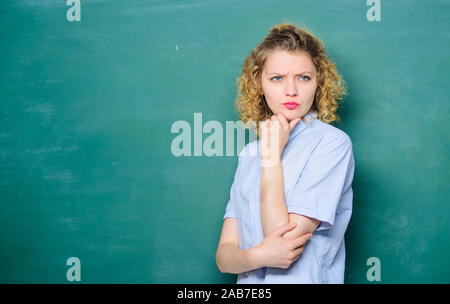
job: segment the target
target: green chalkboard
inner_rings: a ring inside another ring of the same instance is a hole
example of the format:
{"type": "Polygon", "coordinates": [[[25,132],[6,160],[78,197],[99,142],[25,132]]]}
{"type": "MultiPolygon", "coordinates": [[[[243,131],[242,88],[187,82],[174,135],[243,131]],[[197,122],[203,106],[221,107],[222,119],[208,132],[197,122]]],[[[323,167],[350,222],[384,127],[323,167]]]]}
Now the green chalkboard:
{"type": "Polygon", "coordinates": [[[237,151],[228,156],[194,155],[194,145],[190,146],[191,156],[174,156],[172,145],[177,134],[172,132],[173,123],[185,121],[191,127],[192,141],[205,141],[207,134],[198,133],[193,120],[201,118],[201,126],[212,120],[225,127],[227,121],[238,121],[238,113],[234,107],[237,77],[244,59],[274,24],[286,21],[308,29],[324,42],[328,53],[348,83],[349,93],[339,111],[342,122],[334,125],[346,132],[352,139],[356,166],[353,185],[354,195],[353,215],[346,236],[346,283],[450,283],[449,240],[449,131],[450,30],[449,23],[450,1],[329,1],[205,0],[183,1],[100,1],[96,0],[66,1],[4,0],[0,5],[0,283],[234,283],[237,276],[218,272],[215,262],[215,253],[229,192],[237,164],[237,151]],[[380,281],[368,281],[371,257],[379,259],[381,272],[380,281]]]}

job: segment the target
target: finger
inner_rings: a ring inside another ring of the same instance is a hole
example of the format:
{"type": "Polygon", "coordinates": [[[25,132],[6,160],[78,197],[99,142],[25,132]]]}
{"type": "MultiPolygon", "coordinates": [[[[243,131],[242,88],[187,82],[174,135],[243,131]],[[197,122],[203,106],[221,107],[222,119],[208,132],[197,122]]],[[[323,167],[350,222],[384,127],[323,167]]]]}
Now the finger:
{"type": "Polygon", "coordinates": [[[289,124],[286,118],[283,114],[279,113],[281,114],[278,114],[278,119],[283,127],[285,129],[289,129],[290,131],[289,127],[290,128],[289,124]]]}
{"type": "Polygon", "coordinates": [[[266,120],[261,122],[262,128],[266,133],[270,128],[270,120],[268,119],[266,120]]]}
{"type": "Polygon", "coordinates": [[[259,124],[261,130],[266,124],[266,121],[260,121],[259,124]]]}
{"type": "Polygon", "coordinates": [[[271,119],[271,122],[274,129],[278,129],[279,131],[283,125],[281,121],[280,120],[278,115],[273,115],[271,119]]]}
{"type": "Polygon", "coordinates": [[[293,222],[289,222],[291,223],[287,223],[276,228],[271,234],[271,235],[280,236],[287,232],[292,230],[293,229],[297,226],[297,223],[293,222]]]}
{"type": "Polygon", "coordinates": [[[302,251],[299,255],[295,256],[296,257],[292,260],[291,264],[295,262],[297,260],[302,256],[302,251]]]}
{"type": "Polygon", "coordinates": [[[274,127],[273,121],[271,119],[267,119],[266,122],[267,128],[267,132],[266,134],[268,142],[271,143],[272,133],[274,131],[272,131],[274,127]]]}
{"type": "Polygon", "coordinates": [[[300,121],[301,117],[298,117],[298,118],[291,120],[289,124],[289,130],[291,131],[299,121],[300,121]]]}
{"type": "Polygon", "coordinates": [[[262,128],[263,133],[262,134],[265,140],[270,144],[270,137],[271,131],[270,121],[268,118],[263,124],[263,130],[262,128]]]}
{"type": "Polygon", "coordinates": [[[264,152],[269,146],[270,148],[270,139],[268,136],[270,135],[270,131],[268,128],[267,123],[268,122],[265,121],[261,122],[260,133],[260,137],[261,153],[266,153],[264,152]]]}
{"type": "Polygon", "coordinates": [[[259,125],[259,134],[261,138],[264,133],[266,128],[265,121],[261,121],[259,125]]]}
{"type": "Polygon", "coordinates": [[[277,131],[278,130],[280,129],[281,125],[280,121],[276,118],[274,119],[276,120],[272,120],[271,123],[273,129],[277,131]]]}
{"type": "Polygon", "coordinates": [[[295,249],[296,248],[297,248],[305,245],[307,241],[311,239],[312,235],[311,232],[293,240],[292,243],[295,249]]]}
{"type": "Polygon", "coordinates": [[[271,126],[271,120],[270,119],[266,119],[264,124],[266,128],[266,130],[269,130],[271,126]]]}
{"type": "Polygon", "coordinates": [[[304,246],[302,246],[298,248],[293,251],[294,254],[296,258],[294,260],[298,258],[303,252],[304,250],[304,246]]]}
{"type": "Polygon", "coordinates": [[[272,126],[276,126],[275,125],[278,121],[277,117],[276,115],[272,115],[269,120],[269,121],[272,126]]]}

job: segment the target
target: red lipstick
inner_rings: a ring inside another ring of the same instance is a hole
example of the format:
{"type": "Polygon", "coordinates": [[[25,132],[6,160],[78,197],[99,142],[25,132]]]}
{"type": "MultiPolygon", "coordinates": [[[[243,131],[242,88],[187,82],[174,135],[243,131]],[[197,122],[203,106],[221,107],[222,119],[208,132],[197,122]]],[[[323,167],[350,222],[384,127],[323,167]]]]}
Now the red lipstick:
{"type": "Polygon", "coordinates": [[[286,102],[282,104],[284,105],[284,106],[290,110],[294,110],[299,104],[295,102],[286,102]]]}

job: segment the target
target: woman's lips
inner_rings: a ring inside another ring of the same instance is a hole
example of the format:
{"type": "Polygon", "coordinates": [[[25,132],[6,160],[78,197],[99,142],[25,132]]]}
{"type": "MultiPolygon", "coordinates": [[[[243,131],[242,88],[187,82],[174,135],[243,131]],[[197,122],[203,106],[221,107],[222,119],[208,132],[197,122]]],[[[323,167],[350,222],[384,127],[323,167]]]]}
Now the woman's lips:
{"type": "Polygon", "coordinates": [[[287,102],[282,104],[284,105],[284,106],[290,110],[292,110],[296,108],[299,104],[295,102],[287,102]]]}

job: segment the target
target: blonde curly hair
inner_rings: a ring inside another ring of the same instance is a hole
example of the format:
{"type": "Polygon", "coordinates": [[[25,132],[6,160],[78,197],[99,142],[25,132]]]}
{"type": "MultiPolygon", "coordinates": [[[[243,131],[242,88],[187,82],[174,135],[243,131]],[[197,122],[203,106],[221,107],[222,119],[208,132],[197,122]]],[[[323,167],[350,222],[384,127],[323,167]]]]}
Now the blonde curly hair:
{"type": "Polygon", "coordinates": [[[327,56],[324,51],[324,44],[305,29],[299,28],[289,23],[280,23],[272,28],[269,33],[261,43],[255,47],[245,60],[243,64],[242,73],[237,79],[237,93],[236,106],[242,121],[247,127],[249,122],[256,124],[256,132],[259,136],[259,122],[269,119],[273,114],[266,102],[262,93],[261,80],[261,76],[267,56],[271,51],[278,50],[283,50],[295,52],[299,51],[308,54],[315,66],[317,71],[317,86],[313,103],[308,113],[316,112],[319,120],[329,124],[335,121],[340,122],[340,118],[336,113],[339,106],[339,102],[347,92],[347,84],[338,72],[335,65],[327,56]]]}

